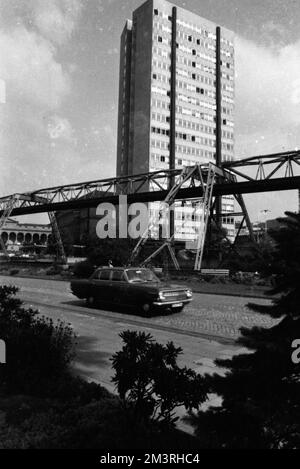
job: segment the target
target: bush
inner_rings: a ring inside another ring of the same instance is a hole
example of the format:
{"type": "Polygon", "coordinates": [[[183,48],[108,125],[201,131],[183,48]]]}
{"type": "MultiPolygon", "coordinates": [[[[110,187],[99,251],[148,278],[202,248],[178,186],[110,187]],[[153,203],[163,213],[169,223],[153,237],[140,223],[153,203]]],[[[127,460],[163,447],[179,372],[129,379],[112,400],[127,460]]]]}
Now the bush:
{"type": "Polygon", "coordinates": [[[92,275],[95,270],[95,266],[89,261],[87,260],[75,264],[74,267],[73,272],[76,277],[81,278],[88,278],[92,275]]]}
{"type": "Polygon", "coordinates": [[[2,286],[0,290],[0,323],[1,339],[5,341],[7,349],[7,364],[0,368],[0,390],[5,393],[23,393],[47,396],[57,394],[57,390],[69,374],[69,368],[74,355],[75,336],[70,326],[60,321],[54,323],[51,318],[39,317],[38,311],[24,308],[21,301],[16,296],[18,289],[14,287],[2,286]]]}
{"type": "Polygon", "coordinates": [[[118,352],[112,357],[113,367],[116,372],[113,381],[117,386],[120,397],[128,408],[132,410],[133,421],[143,422],[160,423],[173,427],[177,419],[174,415],[174,409],[179,406],[183,406],[188,410],[197,409],[206,398],[202,383],[202,378],[194,371],[185,367],[181,369],[177,364],[177,358],[182,352],[181,348],[176,348],[171,341],[165,346],[155,342],[150,334],[132,331],[126,331],[120,334],[125,345],[122,350],[118,352]]]}
{"type": "MultiPolygon", "coordinates": [[[[196,449],[197,441],[192,437],[176,430],[165,431],[153,425],[138,423],[134,426],[128,417],[128,411],[122,407],[119,399],[113,396],[109,396],[97,401],[81,405],[70,403],[63,405],[57,402],[34,399],[29,400],[19,396],[11,401],[9,409],[6,409],[6,425],[0,428],[0,449],[99,449],[108,448],[111,450],[128,448],[147,449],[151,450],[159,448],[168,449],[196,449]]],[[[0,399],[0,407],[4,406],[0,399]]]]}
{"type": "Polygon", "coordinates": [[[19,269],[12,269],[13,270],[10,270],[9,274],[11,275],[9,276],[14,276],[18,274],[19,274],[19,269]]]}

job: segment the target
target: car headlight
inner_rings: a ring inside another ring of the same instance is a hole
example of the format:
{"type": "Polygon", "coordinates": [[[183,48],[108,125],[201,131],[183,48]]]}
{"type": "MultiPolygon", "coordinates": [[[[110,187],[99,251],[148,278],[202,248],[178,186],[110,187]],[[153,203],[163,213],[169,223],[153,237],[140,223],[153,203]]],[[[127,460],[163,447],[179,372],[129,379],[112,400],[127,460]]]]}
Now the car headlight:
{"type": "Polygon", "coordinates": [[[159,292],[159,300],[165,300],[165,297],[163,292],[159,292]]]}
{"type": "Polygon", "coordinates": [[[193,294],[191,290],[186,290],[186,295],[188,298],[192,298],[193,294]]]}

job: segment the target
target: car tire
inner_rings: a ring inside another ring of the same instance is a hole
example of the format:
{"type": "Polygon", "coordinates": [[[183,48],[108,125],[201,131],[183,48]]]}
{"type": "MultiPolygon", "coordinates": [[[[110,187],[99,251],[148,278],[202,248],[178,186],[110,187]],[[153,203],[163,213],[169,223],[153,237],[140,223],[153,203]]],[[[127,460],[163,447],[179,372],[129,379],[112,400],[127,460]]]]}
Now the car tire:
{"type": "Polygon", "coordinates": [[[145,317],[149,317],[151,312],[151,305],[149,303],[145,303],[141,306],[140,311],[141,309],[141,314],[145,317]]]}
{"type": "Polygon", "coordinates": [[[174,307],[173,312],[177,313],[181,313],[183,311],[184,307],[184,306],[176,308],[175,309],[174,307]]]}
{"type": "Polygon", "coordinates": [[[90,295],[92,296],[87,297],[86,299],[86,303],[88,307],[93,307],[95,304],[95,300],[94,296],[90,295]]]}

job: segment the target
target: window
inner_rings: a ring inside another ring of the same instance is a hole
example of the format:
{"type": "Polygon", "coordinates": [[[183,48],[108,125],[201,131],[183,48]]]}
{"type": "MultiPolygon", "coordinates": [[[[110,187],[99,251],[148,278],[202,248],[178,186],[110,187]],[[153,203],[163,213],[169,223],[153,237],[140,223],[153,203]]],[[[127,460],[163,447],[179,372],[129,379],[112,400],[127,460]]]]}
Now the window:
{"type": "Polygon", "coordinates": [[[197,50],[193,49],[192,53],[195,57],[196,53],[196,51],[197,50]]]}
{"type": "Polygon", "coordinates": [[[192,65],[195,69],[196,65],[196,62],[192,62],[192,65]]]}
{"type": "Polygon", "coordinates": [[[162,42],[162,37],[160,36],[158,36],[158,42],[162,42]]]}
{"type": "Polygon", "coordinates": [[[98,278],[102,280],[108,280],[110,279],[110,275],[111,271],[109,270],[102,270],[99,272],[99,276],[98,278]]]}
{"type": "Polygon", "coordinates": [[[154,14],[157,15],[159,14],[158,9],[154,9],[154,14]]]}
{"type": "Polygon", "coordinates": [[[165,162],[165,156],[161,156],[161,158],[160,156],[161,162],[165,162]]]}
{"type": "Polygon", "coordinates": [[[124,273],[121,269],[120,271],[113,271],[112,276],[112,281],[124,281],[125,277],[124,279],[124,273]]]}

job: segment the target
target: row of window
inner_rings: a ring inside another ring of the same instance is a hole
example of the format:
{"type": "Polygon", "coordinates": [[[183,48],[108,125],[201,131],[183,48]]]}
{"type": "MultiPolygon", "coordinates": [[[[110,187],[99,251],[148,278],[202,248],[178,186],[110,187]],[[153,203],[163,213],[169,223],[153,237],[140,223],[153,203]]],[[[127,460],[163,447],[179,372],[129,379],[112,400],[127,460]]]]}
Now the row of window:
{"type": "MultiPolygon", "coordinates": [[[[197,49],[192,49],[181,44],[177,43],[176,44],[176,45],[179,51],[184,53],[185,54],[189,54],[195,57],[199,57],[202,61],[205,60],[214,64],[216,63],[216,57],[196,50],[197,49]]],[[[171,40],[166,37],[154,33],[153,36],[153,41],[157,41],[156,42],[164,45],[171,46],[171,40]]],[[[221,65],[222,65],[228,69],[234,68],[232,63],[221,60],[221,65]]],[[[192,67],[196,67],[196,62],[192,61],[191,65],[192,67]]]]}
{"type": "MultiPolygon", "coordinates": [[[[196,93],[201,94],[209,98],[215,99],[215,92],[204,88],[199,87],[195,85],[191,84],[186,81],[176,80],[176,86],[181,89],[182,89],[196,93]]],[[[171,80],[169,74],[167,75],[155,72],[152,76],[153,79],[161,82],[166,84],[170,84],[171,80]]],[[[228,86],[224,86],[224,90],[229,91],[228,86]]]]}
{"type": "Polygon", "coordinates": [[[177,57],[177,61],[178,63],[187,67],[195,68],[203,72],[211,74],[211,75],[215,76],[216,70],[215,72],[215,67],[207,64],[201,63],[195,63],[197,62],[191,60],[184,56],[178,55],[177,57]]]}
{"type": "MultiPolygon", "coordinates": [[[[177,106],[176,107],[176,112],[179,114],[197,118],[200,119],[205,120],[209,122],[215,122],[215,118],[214,116],[204,112],[201,112],[195,109],[189,109],[179,105],[177,106]]],[[[168,111],[170,110],[170,104],[167,102],[156,98],[152,98],[151,105],[151,107],[168,111]]],[[[230,125],[228,119],[224,125],[230,125]]]]}
{"type": "MultiPolygon", "coordinates": [[[[186,120],[181,118],[176,118],[176,125],[180,127],[193,130],[198,132],[202,132],[208,134],[215,135],[216,131],[215,127],[209,126],[194,122],[190,120],[186,120]]],[[[170,124],[170,116],[165,114],[161,114],[156,112],[152,112],[151,115],[153,121],[170,124]]],[[[228,139],[233,140],[234,136],[233,132],[228,131],[226,130],[222,130],[222,137],[228,139]]]]}
{"type": "Polygon", "coordinates": [[[196,98],[191,97],[180,93],[176,93],[176,96],[179,101],[187,103],[200,107],[212,110],[213,111],[217,110],[216,109],[216,105],[208,102],[202,101],[196,98]]]}
{"type": "MultiPolygon", "coordinates": [[[[215,79],[210,78],[206,76],[201,75],[197,73],[193,73],[190,71],[185,69],[177,68],[176,73],[180,76],[206,84],[210,86],[215,86],[216,84],[215,79]]],[[[153,59],[153,67],[161,69],[169,73],[172,67],[166,63],[159,60],[153,59]]],[[[156,77],[162,81],[167,82],[170,78],[170,73],[166,76],[157,73],[153,74],[158,76],[156,77]]],[[[232,92],[235,90],[232,86],[225,83],[222,86],[223,90],[232,92]]],[[[233,81],[233,77],[230,77],[230,75],[222,74],[223,79],[230,80],[228,81],[233,81]]]]}
{"type": "MultiPolygon", "coordinates": [[[[189,155],[197,157],[202,157],[210,159],[215,159],[215,152],[210,151],[197,148],[185,145],[176,144],[175,147],[176,152],[185,155],[189,155]]],[[[162,150],[169,150],[170,147],[168,142],[166,141],[160,140],[156,140],[152,139],[151,142],[151,146],[152,148],[156,148],[162,150]]]]}
{"type": "Polygon", "coordinates": [[[234,218],[230,217],[225,217],[227,218],[222,218],[222,223],[225,224],[233,225],[234,223],[234,218]]]}
{"type": "Polygon", "coordinates": [[[198,111],[200,110],[186,108],[183,106],[178,105],[177,107],[176,105],[176,112],[183,115],[197,118],[208,121],[209,122],[215,122],[215,118],[213,115],[203,112],[198,111]]]}
{"type": "MultiPolygon", "coordinates": [[[[169,156],[151,152],[150,160],[154,168],[161,164],[169,164],[169,156]]],[[[198,161],[190,159],[175,158],[176,167],[187,166],[192,166],[200,163],[198,161]]],[[[199,156],[211,159],[215,158],[215,154],[207,155],[206,150],[202,150],[202,155],[199,151],[199,156]]],[[[234,155],[230,155],[225,153],[221,156],[223,161],[232,161],[234,155]]],[[[228,200],[232,202],[232,196],[223,196],[223,200],[228,200]]],[[[229,210],[233,211],[233,206],[230,206],[229,210]]],[[[210,153],[212,152],[207,152],[210,153]]]]}
{"type": "MultiPolygon", "coordinates": [[[[215,140],[213,137],[213,139],[205,137],[197,136],[187,133],[180,132],[176,132],[176,138],[178,139],[187,141],[203,145],[215,147],[215,140]]],[[[169,136],[170,135],[170,131],[166,129],[152,126],[150,131],[154,134],[165,136],[169,136]]]]}
{"type": "MultiPolygon", "coordinates": [[[[210,39],[214,41],[216,40],[216,34],[208,30],[205,26],[201,26],[178,19],[177,20],[178,29],[184,31],[184,29],[190,30],[200,35],[205,38],[210,39]]],[[[172,16],[168,14],[157,9],[154,9],[154,17],[159,17],[165,20],[172,21],[172,16]]],[[[221,37],[221,43],[229,47],[233,48],[233,43],[228,39],[221,37]]],[[[196,39],[191,35],[189,41],[193,42],[196,39]]]]}
{"type": "Polygon", "coordinates": [[[190,43],[196,44],[205,48],[215,51],[216,49],[215,44],[214,46],[215,41],[211,41],[207,39],[197,38],[196,38],[191,35],[190,35],[180,28],[177,32],[177,36],[181,39],[186,41],[190,43]]]}

